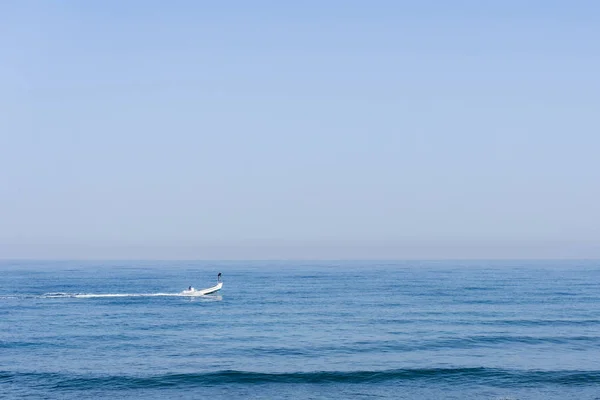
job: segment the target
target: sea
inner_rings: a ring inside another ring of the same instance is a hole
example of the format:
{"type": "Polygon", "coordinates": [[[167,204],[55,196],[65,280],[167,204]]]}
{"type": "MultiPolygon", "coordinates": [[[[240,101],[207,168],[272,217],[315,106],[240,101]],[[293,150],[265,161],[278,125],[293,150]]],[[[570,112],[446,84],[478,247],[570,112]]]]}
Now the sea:
{"type": "Polygon", "coordinates": [[[600,261],[531,260],[483,261],[36,261],[0,261],[0,399],[12,399],[454,399],[533,400],[600,399],[600,261]],[[181,292],[191,286],[200,289],[215,285],[219,271],[224,284],[221,291],[207,296],[184,296],[181,292]]]}

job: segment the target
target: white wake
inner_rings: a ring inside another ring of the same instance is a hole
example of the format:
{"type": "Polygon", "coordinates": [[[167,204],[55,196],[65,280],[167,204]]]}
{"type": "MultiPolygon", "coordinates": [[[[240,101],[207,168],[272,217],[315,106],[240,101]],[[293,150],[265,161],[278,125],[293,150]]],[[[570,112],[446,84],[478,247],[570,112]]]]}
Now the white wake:
{"type": "Polygon", "coordinates": [[[180,292],[178,293],[103,293],[105,294],[97,293],[49,293],[39,296],[41,298],[116,298],[139,297],[216,297],[207,294],[195,293],[188,293],[180,292]]]}

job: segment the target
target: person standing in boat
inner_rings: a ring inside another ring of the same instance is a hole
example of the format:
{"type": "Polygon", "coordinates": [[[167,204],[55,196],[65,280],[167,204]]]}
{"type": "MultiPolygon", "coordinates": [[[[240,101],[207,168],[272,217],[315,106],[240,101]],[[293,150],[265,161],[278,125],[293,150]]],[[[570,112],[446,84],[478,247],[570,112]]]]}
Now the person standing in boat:
{"type": "Polygon", "coordinates": [[[222,281],[221,280],[221,275],[222,275],[219,271],[218,276],[218,282],[222,281]]]}

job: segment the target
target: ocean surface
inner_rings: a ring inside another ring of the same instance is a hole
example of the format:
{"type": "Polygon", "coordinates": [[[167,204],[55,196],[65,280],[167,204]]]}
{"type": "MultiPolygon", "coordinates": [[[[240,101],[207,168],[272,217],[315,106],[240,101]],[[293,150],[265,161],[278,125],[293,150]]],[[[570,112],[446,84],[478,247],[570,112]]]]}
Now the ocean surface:
{"type": "Polygon", "coordinates": [[[600,399],[600,261],[552,261],[254,262],[160,262],[0,261],[0,399],[167,399],[171,398],[272,399],[600,399]],[[183,296],[179,293],[191,285],[198,289],[215,285],[218,271],[223,273],[224,288],[217,294],[198,297],[183,296]]]}

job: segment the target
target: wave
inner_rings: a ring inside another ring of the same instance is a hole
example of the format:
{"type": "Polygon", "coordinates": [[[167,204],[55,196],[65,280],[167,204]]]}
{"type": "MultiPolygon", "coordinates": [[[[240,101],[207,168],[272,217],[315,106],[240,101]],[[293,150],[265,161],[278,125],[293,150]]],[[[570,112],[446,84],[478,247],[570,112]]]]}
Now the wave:
{"type": "Polygon", "coordinates": [[[600,371],[553,371],[482,368],[450,368],[404,369],[376,371],[330,371],[308,372],[267,373],[227,370],[203,373],[169,374],[150,376],[131,376],[111,375],[105,376],[69,375],[54,373],[24,373],[0,371],[0,383],[22,383],[44,388],[60,390],[68,389],[73,390],[108,389],[118,390],[169,387],[194,387],[206,385],[245,384],[316,384],[347,383],[351,384],[412,381],[426,381],[456,385],[465,384],[479,384],[503,387],[534,387],[541,384],[551,384],[565,386],[587,386],[600,384],[600,371]]]}

